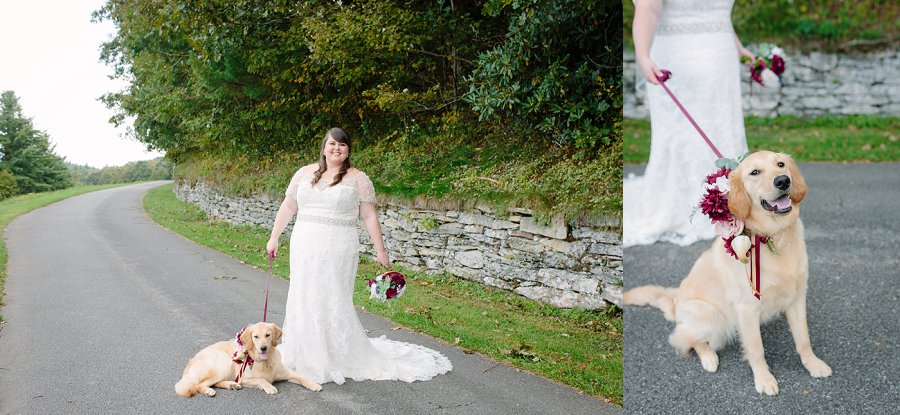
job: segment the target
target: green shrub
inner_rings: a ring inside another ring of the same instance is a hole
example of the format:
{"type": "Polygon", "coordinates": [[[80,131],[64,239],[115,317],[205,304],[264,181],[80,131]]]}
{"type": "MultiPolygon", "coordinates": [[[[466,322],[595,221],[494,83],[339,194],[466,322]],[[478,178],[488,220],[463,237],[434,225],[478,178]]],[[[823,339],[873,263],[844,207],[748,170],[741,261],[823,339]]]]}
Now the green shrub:
{"type": "Polygon", "coordinates": [[[19,190],[16,184],[16,179],[14,175],[8,171],[4,170],[0,170],[0,200],[3,200],[12,196],[18,194],[19,190]]]}
{"type": "Polygon", "coordinates": [[[609,1],[586,2],[577,0],[545,1],[492,0],[486,3],[485,12],[493,16],[508,15],[509,27],[503,42],[480,55],[476,67],[468,79],[470,85],[466,99],[481,119],[514,124],[517,128],[542,133],[560,147],[571,146],[583,151],[594,151],[621,138],[620,128],[622,105],[621,82],[621,15],[617,2],[609,1]]]}

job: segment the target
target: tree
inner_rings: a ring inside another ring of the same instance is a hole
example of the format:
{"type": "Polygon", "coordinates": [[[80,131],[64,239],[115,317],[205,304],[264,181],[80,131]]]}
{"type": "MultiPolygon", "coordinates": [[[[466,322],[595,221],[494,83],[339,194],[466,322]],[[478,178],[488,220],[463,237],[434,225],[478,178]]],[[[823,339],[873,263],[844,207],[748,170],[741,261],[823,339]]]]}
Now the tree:
{"type": "Polygon", "coordinates": [[[0,169],[7,171],[15,177],[16,187],[19,193],[41,192],[62,189],[71,186],[71,180],[64,159],[53,153],[53,147],[47,134],[34,128],[31,119],[24,117],[21,106],[13,91],[4,91],[0,97],[0,146],[3,150],[3,155],[0,161],[0,169]]]}
{"type": "Polygon", "coordinates": [[[466,98],[481,119],[515,124],[550,137],[560,147],[573,146],[587,153],[621,139],[622,97],[622,8],[617,0],[590,1],[576,0],[488,0],[483,11],[491,16],[504,17],[510,22],[504,40],[491,49],[481,54],[469,82],[470,88],[466,98]]]}
{"type": "MultiPolygon", "coordinates": [[[[516,128],[513,135],[542,147],[551,142],[588,153],[621,139],[621,5],[614,0],[493,0],[470,2],[439,0],[373,0],[318,2],[287,2],[283,0],[211,0],[203,3],[185,0],[109,0],[93,17],[116,23],[117,35],[104,45],[101,58],[129,85],[122,91],[105,95],[104,102],[117,111],[114,123],[134,118],[134,136],[151,148],[164,150],[171,161],[230,156],[254,161],[314,145],[331,126],[342,126],[364,146],[418,126],[440,125],[447,120],[478,127],[485,118],[497,129],[516,128]]],[[[467,136],[474,144],[486,135],[478,131],[467,136]]]]}
{"type": "Polygon", "coordinates": [[[465,90],[460,84],[465,71],[458,66],[474,59],[500,27],[481,17],[477,6],[453,6],[453,2],[376,0],[337,2],[286,2],[279,0],[191,2],[186,0],[139,0],[127,2],[111,0],[93,17],[117,23],[118,35],[104,46],[102,58],[115,69],[116,74],[131,83],[124,91],[106,95],[105,102],[120,113],[112,120],[118,123],[133,115],[135,137],[152,148],[165,150],[169,158],[176,162],[183,158],[226,153],[262,156],[281,150],[293,150],[320,139],[323,132],[338,124],[354,132],[367,130],[360,138],[387,134],[414,118],[425,119],[437,116],[453,106],[465,90]]]}

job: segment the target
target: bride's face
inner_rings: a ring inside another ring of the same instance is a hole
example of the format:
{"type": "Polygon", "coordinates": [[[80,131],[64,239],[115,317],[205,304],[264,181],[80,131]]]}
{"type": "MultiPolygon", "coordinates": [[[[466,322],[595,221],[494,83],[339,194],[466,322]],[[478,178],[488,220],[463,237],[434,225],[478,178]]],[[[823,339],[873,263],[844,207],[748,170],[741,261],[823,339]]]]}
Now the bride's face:
{"type": "Polygon", "coordinates": [[[342,164],[349,156],[349,148],[346,143],[341,143],[332,138],[328,138],[323,151],[326,161],[332,164],[342,164]]]}

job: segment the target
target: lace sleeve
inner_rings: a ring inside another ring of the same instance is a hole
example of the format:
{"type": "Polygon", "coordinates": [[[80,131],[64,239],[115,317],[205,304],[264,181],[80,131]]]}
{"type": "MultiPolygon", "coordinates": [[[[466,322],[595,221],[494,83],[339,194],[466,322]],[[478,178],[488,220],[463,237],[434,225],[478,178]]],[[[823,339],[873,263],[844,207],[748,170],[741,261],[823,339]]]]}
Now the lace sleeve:
{"type": "Polygon", "coordinates": [[[371,181],[368,176],[361,172],[360,171],[359,176],[356,180],[356,185],[358,190],[360,203],[370,203],[374,204],[376,200],[374,187],[371,181]]]}
{"type": "Polygon", "coordinates": [[[291,199],[296,199],[298,187],[300,183],[300,180],[303,170],[301,167],[293,176],[285,193],[285,197],[291,199]]]}

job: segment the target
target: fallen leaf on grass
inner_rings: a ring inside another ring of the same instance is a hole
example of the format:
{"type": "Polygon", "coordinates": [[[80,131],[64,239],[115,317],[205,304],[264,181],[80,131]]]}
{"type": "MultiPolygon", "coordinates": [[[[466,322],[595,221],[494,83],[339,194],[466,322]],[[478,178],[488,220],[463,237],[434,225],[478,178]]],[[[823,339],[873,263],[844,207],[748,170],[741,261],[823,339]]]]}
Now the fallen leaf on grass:
{"type": "Polygon", "coordinates": [[[521,344],[520,346],[514,349],[499,349],[500,353],[508,356],[527,359],[537,363],[541,359],[533,352],[531,350],[530,346],[525,344],[521,344]]]}

